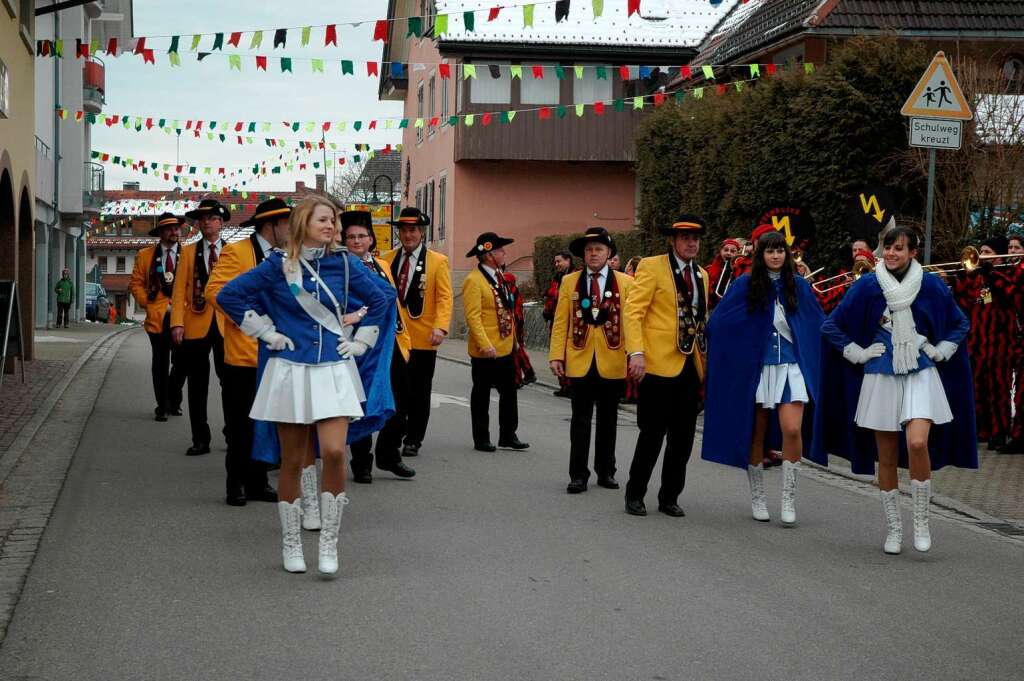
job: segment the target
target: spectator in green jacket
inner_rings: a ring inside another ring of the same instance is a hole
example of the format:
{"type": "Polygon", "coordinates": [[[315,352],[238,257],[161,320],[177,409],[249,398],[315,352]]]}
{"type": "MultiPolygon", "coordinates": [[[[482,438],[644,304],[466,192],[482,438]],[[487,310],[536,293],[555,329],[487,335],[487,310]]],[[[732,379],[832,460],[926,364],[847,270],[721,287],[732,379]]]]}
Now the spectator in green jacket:
{"type": "Polygon", "coordinates": [[[74,286],[70,278],[70,269],[64,268],[62,272],[62,277],[57,283],[54,290],[57,296],[57,314],[56,327],[59,328],[63,325],[64,328],[68,328],[70,308],[74,300],[74,286]]]}

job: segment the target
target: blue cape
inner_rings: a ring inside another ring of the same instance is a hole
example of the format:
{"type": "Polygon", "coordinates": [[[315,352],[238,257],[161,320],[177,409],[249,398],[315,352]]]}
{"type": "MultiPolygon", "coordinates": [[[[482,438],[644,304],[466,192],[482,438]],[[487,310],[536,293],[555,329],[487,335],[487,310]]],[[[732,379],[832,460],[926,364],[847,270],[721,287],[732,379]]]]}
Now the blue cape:
{"type": "MultiPolygon", "coordinates": [[[[349,423],[347,443],[358,441],[381,429],[385,423],[395,412],[395,408],[390,379],[390,366],[395,344],[395,332],[397,317],[397,306],[391,303],[381,318],[379,326],[380,331],[376,344],[362,356],[355,358],[367,400],[362,404],[364,416],[349,423]]],[[[252,458],[273,464],[280,463],[280,450],[275,423],[255,420],[252,458]]],[[[360,279],[363,281],[371,281],[393,300],[398,294],[385,278],[374,276],[360,279]]],[[[349,301],[345,313],[353,312],[362,307],[364,297],[355,286],[349,290],[349,301]]],[[[265,346],[260,342],[257,372],[257,386],[270,356],[265,346]]],[[[350,268],[361,268],[365,267],[354,256],[348,255],[350,268]]]]}
{"type": "MultiPolygon", "coordinates": [[[[773,328],[774,295],[763,309],[748,312],[747,303],[750,275],[743,275],[733,283],[710,317],[707,331],[709,348],[703,438],[701,455],[703,459],[746,469],[749,462],[755,404],[755,396],[761,373],[765,342],[773,328]]],[[[803,421],[804,439],[804,455],[819,463],[827,464],[827,458],[814,458],[811,446],[813,407],[819,396],[819,373],[820,331],[823,315],[820,306],[809,285],[802,277],[796,277],[797,311],[786,316],[793,335],[798,362],[812,403],[805,406],[803,421]]],[[[775,434],[767,436],[768,441],[780,442],[777,419],[772,418],[775,434]]]]}
{"type": "MultiPolygon", "coordinates": [[[[863,367],[849,362],[842,355],[842,348],[851,341],[865,348],[872,343],[886,303],[874,273],[868,273],[855,282],[822,327],[822,384],[832,387],[820,396],[814,426],[814,453],[818,458],[833,454],[849,460],[854,474],[874,475],[877,453],[873,432],[855,425],[854,419],[863,379],[863,367]]],[[[926,336],[933,345],[945,340],[959,344],[957,351],[949,361],[935,363],[954,418],[949,424],[935,425],[930,429],[929,448],[932,471],[948,465],[964,468],[978,468],[978,460],[972,373],[964,341],[969,324],[944,283],[936,275],[925,273],[919,293],[911,308],[918,333],[926,336]]],[[[905,440],[901,437],[899,467],[908,466],[905,440]]]]}

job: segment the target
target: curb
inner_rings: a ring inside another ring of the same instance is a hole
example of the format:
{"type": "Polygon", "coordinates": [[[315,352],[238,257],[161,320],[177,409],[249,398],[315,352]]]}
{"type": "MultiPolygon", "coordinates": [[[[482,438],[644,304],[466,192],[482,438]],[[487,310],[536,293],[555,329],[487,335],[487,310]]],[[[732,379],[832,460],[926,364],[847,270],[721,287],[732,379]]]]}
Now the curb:
{"type": "Polygon", "coordinates": [[[118,334],[133,330],[138,327],[120,327],[96,339],[79,357],[64,376],[47,397],[37,411],[21,429],[9,448],[0,455],[0,485],[3,485],[24,451],[33,439],[71,383],[100,346],[118,334]]]}

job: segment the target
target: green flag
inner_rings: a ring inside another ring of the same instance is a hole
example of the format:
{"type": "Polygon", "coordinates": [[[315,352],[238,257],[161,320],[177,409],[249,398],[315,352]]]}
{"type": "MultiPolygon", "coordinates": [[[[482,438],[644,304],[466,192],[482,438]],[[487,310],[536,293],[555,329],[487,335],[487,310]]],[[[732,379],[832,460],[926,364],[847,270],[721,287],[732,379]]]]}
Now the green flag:
{"type": "Polygon", "coordinates": [[[463,64],[463,75],[464,79],[476,78],[476,66],[472,64],[463,64]]]}
{"type": "Polygon", "coordinates": [[[212,50],[222,50],[223,47],[224,35],[223,33],[215,33],[214,44],[213,42],[212,50]]]}
{"type": "Polygon", "coordinates": [[[458,122],[458,116],[454,115],[453,115],[448,118],[448,126],[453,127],[457,126],[458,122]]]}
{"type": "Polygon", "coordinates": [[[168,52],[171,53],[175,53],[179,51],[179,44],[180,36],[172,36],[172,40],[168,52]]]}
{"type": "Polygon", "coordinates": [[[560,65],[556,65],[555,70],[557,80],[564,80],[566,76],[564,67],[560,65]]]}
{"type": "Polygon", "coordinates": [[[710,80],[715,78],[713,67],[709,65],[702,65],[702,71],[705,78],[710,80]]]}
{"type": "Polygon", "coordinates": [[[523,28],[533,27],[534,19],[534,13],[535,5],[531,4],[523,6],[523,28]]]}
{"type": "Polygon", "coordinates": [[[594,18],[602,17],[604,6],[604,0],[592,0],[592,5],[594,18]]]}
{"type": "Polygon", "coordinates": [[[522,65],[510,65],[510,77],[515,80],[516,78],[521,79],[522,77],[522,65]]]}
{"type": "Polygon", "coordinates": [[[354,65],[353,61],[349,60],[342,60],[341,65],[342,75],[354,75],[354,65]]]}
{"type": "Polygon", "coordinates": [[[198,34],[194,34],[192,37],[191,47],[191,51],[196,51],[200,43],[202,35],[198,34]]]}
{"type": "Polygon", "coordinates": [[[760,77],[760,69],[758,64],[750,64],[749,67],[750,77],[760,77]]]}
{"type": "Polygon", "coordinates": [[[263,35],[262,31],[255,31],[252,37],[250,45],[250,49],[258,48],[262,45],[262,41],[263,35]]]}
{"type": "Polygon", "coordinates": [[[448,33],[448,14],[440,14],[435,17],[434,32],[435,37],[439,37],[448,33]]]}
{"type": "Polygon", "coordinates": [[[467,32],[473,32],[475,23],[475,13],[472,11],[464,11],[463,14],[463,19],[465,28],[467,32]]]}
{"type": "Polygon", "coordinates": [[[597,66],[595,69],[595,78],[598,80],[607,80],[607,70],[605,66],[597,66]]]}
{"type": "Polygon", "coordinates": [[[230,69],[241,71],[241,59],[240,55],[234,54],[229,55],[229,63],[230,69]]]}
{"type": "Polygon", "coordinates": [[[322,59],[315,58],[311,60],[312,72],[324,73],[324,63],[322,59]]]}
{"type": "Polygon", "coordinates": [[[407,20],[407,32],[406,37],[414,36],[418,38],[422,37],[422,17],[416,16],[410,16],[407,20]]]}
{"type": "Polygon", "coordinates": [[[280,60],[281,73],[287,72],[292,73],[292,59],[289,57],[282,57],[280,60]]]}
{"type": "Polygon", "coordinates": [[[307,26],[302,28],[301,35],[301,46],[308,46],[310,41],[311,31],[311,27],[307,26]]]}
{"type": "Polygon", "coordinates": [[[584,76],[584,67],[580,65],[574,65],[575,78],[581,80],[584,76]]]}

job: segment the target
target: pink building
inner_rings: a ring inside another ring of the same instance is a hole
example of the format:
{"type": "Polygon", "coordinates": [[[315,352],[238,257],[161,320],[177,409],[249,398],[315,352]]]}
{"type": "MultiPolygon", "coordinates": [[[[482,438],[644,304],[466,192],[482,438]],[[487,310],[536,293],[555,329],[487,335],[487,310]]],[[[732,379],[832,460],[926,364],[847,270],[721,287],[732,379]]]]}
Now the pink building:
{"type": "Polygon", "coordinates": [[[408,126],[403,130],[402,205],[416,205],[433,217],[427,236],[431,247],[449,256],[458,279],[475,264],[464,256],[481,231],[494,231],[517,240],[509,249],[511,269],[521,274],[532,270],[533,238],[543,235],[578,232],[593,224],[622,232],[634,228],[636,209],[633,134],[644,113],[633,108],[633,97],[645,96],[645,111],[653,106],[652,94],[691,59],[703,36],[736,0],[719,5],[643,0],[640,13],[626,18],[626,3],[606,3],[603,16],[595,19],[590,1],[537,4],[532,27],[524,28],[523,6],[504,7],[494,19],[474,0],[390,0],[391,33],[384,49],[380,86],[380,99],[404,101],[408,126]],[[422,37],[409,36],[406,17],[421,17],[422,37]],[[438,14],[447,15],[447,32],[435,38],[438,14]],[[500,111],[518,110],[511,122],[502,122],[500,111]],[[473,31],[467,30],[464,12],[473,9],[473,31]],[[476,77],[465,77],[464,64],[475,67],[476,77]],[[601,116],[591,106],[598,101],[607,105],[601,116]],[[448,125],[451,116],[460,116],[457,126],[448,125]],[[466,115],[474,115],[473,126],[466,125],[466,115]],[[588,105],[578,117],[577,104],[588,105]],[[555,11],[566,15],[556,22],[555,11]],[[619,71],[627,65],[627,79],[619,71]]]}

